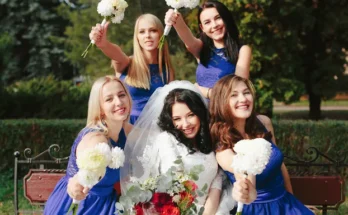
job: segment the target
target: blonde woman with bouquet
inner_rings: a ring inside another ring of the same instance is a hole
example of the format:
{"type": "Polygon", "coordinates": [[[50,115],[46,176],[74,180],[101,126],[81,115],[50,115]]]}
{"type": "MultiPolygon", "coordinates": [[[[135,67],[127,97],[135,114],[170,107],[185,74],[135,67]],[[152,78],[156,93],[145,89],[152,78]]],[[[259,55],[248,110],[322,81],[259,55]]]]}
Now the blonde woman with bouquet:
{"type": "MultiPolygon", "coordinates": [[[[219,203],[222,178],[222,171],[218,171],[218,165],[216,161],[209,132],[209,115],[206,102],[204,98],[193,84],[187,81],[175,81],[161,88],[157,89],[148,102],[143,111],[128,137],[125,152],[127,159],[126,163],[121,170],[121,179],[137,178],[143,181],[149,178],[164,174],[172,167],[176,165],[175,161],[181,156],[182,163],[177,168],[187,174],[194,166],[200,165],[204,165],[204,170],[199,174],[199,178],[195,182],[200,190],[205,186],[209,189],[201,196],[196,196],[198,211],[204,206],[204,215],[211,215],[215,214],[219,203]]],[[[123,195],[127,190],[127,181],[121,181],[121,187],[123,195]]]]}
{"type": "Polygon", "coordinates": [[[212,90],[212,98],[210,102],[210,110],[211,118],[210,125],[212,138],[216,152],[216,158],[219,164],[225,172],[230,181],[234,183],[233,192],[233,196],[238,202],[250,204],[243,207],[242,214],[245,215],[257,214],[278,215],[291,215],[295,214],[308,215],[313,215],[311,211],[292,195],[292,189],[288,172],[283,162],[283,155],[279,148],[275,145],[274,133],[271,121],[267,116],[259,115],[255,114],[255,91],[253,85],[249,80],[233,75],[228,75],[218,81],[212,90]],[[271,152],[269,161],[262,173],[252,177],[244,178],[243,174],[236,173],[231,166],[233,160],[236,156],[233,150],[238,141],[246,139],[254,139],[257,138],[263,138],[271,142],[271,152]]]}
{"type": "MultiPolygon", "coordinates": [[[[72,146],[67,169],[66,174],[57,184],[45,205],[44,214],[51,215],[55,215],[72,214],[72,212],[68,212],[69,208],[73,201],[73,199],[81,201],[78,207],[77,214],[92,215],[98,214],[109,215],[114,215],[115,211],[115,204],[117,200],[117,195],[114,189],[114,184],[120,180],[120,176],[119,169],[114,169],[107,167],[105,174],[97,184],[90,189],[87,196],[88,189],[83,190],[83,187],[78,183],[77,174],[79,170],[77,161],[84,152],[94,147],[100,143],[108,143],[112,148],[117,147],[123,149],[126,141],[126,136],[130,131],[132,126],[128,122],[131,109],[131,98],[126,87],[119,79],[113,76],[105,76],[95,81],[91,89],[88,106],[88,115],[86,127],[80,131],[72,146]]],[[[93,164],[84,163],[83,165],[87,166],[93,164]]]]}
{"type": "Polygon", "coordinates": [[[127,56],[118,45],[114,44],[107,40],[107,34],[109,23],[106,23],[104,27],[99,24],[93,27],[89,35],[91,40],[94,40],[97,47],[107,56],[113,61],[113,67],[115,68],[116,76],[122,80],[128,89],[132,97],[133,102],[133,106],[130,117],[130,122],[134,124],[148,100],[155,90],[174,80],[174,70],[171,63],[169,53],[168,46],[166,42],[161,50],[158,49],[159,42],[163,32],[163,26],[160,20],[155,16],[151,14],[142,14],[136,21],[134,30],[133,45],[134,52],[132,56],[127,56]]]}

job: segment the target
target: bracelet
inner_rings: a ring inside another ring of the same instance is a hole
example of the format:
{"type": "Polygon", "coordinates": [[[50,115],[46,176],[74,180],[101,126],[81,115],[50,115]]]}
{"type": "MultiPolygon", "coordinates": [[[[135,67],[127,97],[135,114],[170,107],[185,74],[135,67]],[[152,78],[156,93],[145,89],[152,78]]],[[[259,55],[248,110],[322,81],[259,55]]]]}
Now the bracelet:
{"type": "Polygon", "coordinates": [[[210,99],[209,94],[209,93],[211,89],[210,87],[207,92],[207,98],[210,99]]]}

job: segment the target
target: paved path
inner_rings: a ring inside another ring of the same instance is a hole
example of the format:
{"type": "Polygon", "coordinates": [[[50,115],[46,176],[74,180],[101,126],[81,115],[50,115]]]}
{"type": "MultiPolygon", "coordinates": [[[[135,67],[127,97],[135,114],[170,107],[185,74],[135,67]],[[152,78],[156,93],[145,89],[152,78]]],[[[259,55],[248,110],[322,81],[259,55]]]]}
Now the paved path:
{"type": "MultiPolygon", "coordinates": [[[[309,110],[309,106],[300,106],[282,105],[275,105],[273,108],[274,111],[287,111],[304,110],[309,110]]],[[[321,110],[348,110],[348,106],[321,106],[321,110]]]]}

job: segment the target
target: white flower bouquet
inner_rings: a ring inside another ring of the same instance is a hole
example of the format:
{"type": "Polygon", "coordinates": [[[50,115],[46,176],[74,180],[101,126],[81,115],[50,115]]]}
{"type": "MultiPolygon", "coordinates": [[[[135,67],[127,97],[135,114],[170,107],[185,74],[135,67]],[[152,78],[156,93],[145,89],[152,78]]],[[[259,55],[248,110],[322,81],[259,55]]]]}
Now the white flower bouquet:
{"type": "MultiPolygon", "coordinates": [[[[266,140],[262,138],[257,138],[250,140],[244,140],[238,141],[235,145],[233,149],[236,154],[233,158],[232,167],[235,173],[238,173],[246,175],[254,175],[261,174],[265,168],[269,161],[272,150],[271,143],[266,140]]],[[[243,208],[243,203],[238,202],[237,215],[241,215],[243,208]]]]}
{"type": "MultiPolygon", "coordinates": [[[[198,180],[198,174],[204,170],[203,165],[197,165],[192,168],[188,174],[186,174],[177,167],[173,166],[164,174],[154,177],[150,177],[143,181],[137,178],[131,178],[129,183],[127,183],[127,189],[124,196],[122,195],[116,205],[117,213],[124,215],[139,215],[150,214],[154,215],[158,214],[165,215],[176,215],[195,214],[200,215],[203,213],[204,207],[199,210],[195,204],[196,197],[204,195],[208,188],[207,183],[200,191],[194,181],[198,180]]],[[[183,164],[180,155],[175,163],[176,164],[183,164]]]]}
{"type": "MultiPolygon", "coordinates": [[[[102,20],[101,26],[104,26],[107,21],[111,21],[113,23],[121,23],[121,22],[124,18],[124,14],[125,10],[128,6],[127,2],[124,0],[101,0],[98,4],[97,8],[97,12],[102,16],[104,17],[103,22],[102,20]]],[[[91,45],[95,44],[94,40],[93,39],[82,54],[81,56],[85,58],[91,45]]]]}
{"type": "MultiPolygon", "coordinates": [[[[174,12],[176,12],[179,10],[177,9],[183,8],[183,7],[192,9],[196,7],[199,3],[199,0],[166,0],[167,5],[173,8],[174,8],[174,12]]],[[[168,35],[171,29],[171,26],[166,25],[164,31],[164,32],[161,38],[159,43],[159,47],[160,49],[162,48],[165,41],[166,36],[168,35]]]]}
{"type": "MultiPolygon", "coordinates": [[[[92,148],[89,148],[80,153],[76,160],[77,165],[79,169],[77,173],[77,177],[78,181],[83,187],[87,187],[90,189],[100,181],[104,176],[106,172],[107,167],[114,169],[120,168],[124,163],[125,157],[124,153],[122,149],[118,147],[110,148],[109,144],[102,142],[104,143],[99,143],[92,148]]],[[[68,213],[72,211],[74,215],[76,214],[80,201],[73,199],[73,202],[69,208],[68,213]]]]}

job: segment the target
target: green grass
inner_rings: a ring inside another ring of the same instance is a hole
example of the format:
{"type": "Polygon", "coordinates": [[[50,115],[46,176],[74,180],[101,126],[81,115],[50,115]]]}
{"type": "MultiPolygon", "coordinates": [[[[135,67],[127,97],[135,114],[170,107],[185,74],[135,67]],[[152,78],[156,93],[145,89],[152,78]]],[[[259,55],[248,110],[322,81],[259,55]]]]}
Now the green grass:
{"type": "MultiPolygon", "coordinates": [[[[286,119],[290,119],[294,120],[301,119],[307,120],[308,119],[309,111],[307,110],[302,110],[286,111],[284,110],[280,111],[278,110],[273,112],[273,119],[277,119],[279,120],[286,119]]],[[[326,119],[335,120],[348,120],[348,110],[323,110],[321,111],[322,115],[322,119],[324,120],[326,119]]]]}
{"type": "MultiPolygon", "coordinates": [[[[7,170],[9,171],[0,174],[0,179],[1,183],[0,190],[0,215],[13,215],[14,213],[14,191],[13,174],[13,170],[7,170]]],[[[18,195],[19,209],[24,210],[38,210],[40,206],[34,206],[30,204],[28,200],[24,197],[23,192],[23,185],[21,179],[18,184],[19,192],[18,190],[18,195]]]]}
{"type": "MultiPolygon", "coordinates": [[[[348,107],[348,100],[329,100],[325,101],[322,101],[321,106],[339,106],[348,107]]],[[[292,106],[309,106],[309,104],[308,100],[303,100],[305,101],[300,101],[290,104],[292,106]]],[[[283,105],[283,103],[274,101],[276,102],[272,103],[275,105],[283,105]]]]}

